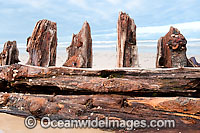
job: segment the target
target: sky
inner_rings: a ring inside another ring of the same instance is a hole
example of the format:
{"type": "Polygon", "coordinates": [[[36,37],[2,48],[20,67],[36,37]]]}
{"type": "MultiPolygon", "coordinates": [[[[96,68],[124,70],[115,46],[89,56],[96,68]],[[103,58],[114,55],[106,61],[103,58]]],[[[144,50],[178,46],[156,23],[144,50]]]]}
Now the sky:
{"type": "Polygon", "coordinates": [[[91,27],[91,30],[93,41],[99,42],[104,41],[117,41],[117,33],[116,29],[119,11],[127,12],[131,18],[133,18],[137,26],[137,40],[158,40],[160,37],[165,35],[168,31],[171,25],[178,28],[184,36],[188,39],[200,39],[200,0],[0,0],[0,45],[9,40],[15,40],[19,43],[26,43],[27,37],[31,35],[36,22],[42,19],[47,19],[53,21],[57,23],[58,35],[58,42],[70,42],[72,38],[72,33],[78,33],[83,25],[84,21],[88,21],[91,27]]]}

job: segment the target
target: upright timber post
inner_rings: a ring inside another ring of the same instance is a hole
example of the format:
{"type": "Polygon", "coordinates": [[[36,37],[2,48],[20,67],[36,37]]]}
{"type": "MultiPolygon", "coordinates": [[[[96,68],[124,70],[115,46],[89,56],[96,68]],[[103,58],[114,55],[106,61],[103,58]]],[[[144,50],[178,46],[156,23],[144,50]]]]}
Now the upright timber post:
{"type": "Polygon", "coordinates": [[[29,52],[29,59],[27,63],[29,65],[46,67],[51,66],[55,66],[56,64],[56,57],[57,39],[57,26],[55,22],[52,22],[48,20],[42,20],[38,21],[33,31],[32,36],[27,39],[27,52],[29,52]]]}
{"type": "Polygon", "coordinates": [[[156,67],[158,68],[161,67],[169,68],[178,67],[184,67],[188,66],[188,60],[186,56],[186,47],[187,41],[183,35],[180,32],[177,28],[171,27],[170,26],[170,30],[165,36],[160,38],[158,42],[157,51],[156,67]]]}
{"type": "Polygon", "coordinates": [[[118,37],[117,54],[117,67],[136,67],[139,65],[138,58],[138,52],[136,42],[136,26],[133,19],[130,18],[128,14],[121,12],[120,11],[117,26],[118,37]]]}
{"type": "Polygon", "coordinates": [[[18,57],[19,55],[19,50],[18,50],[16,41],[9,41],[5,43],[4,46],[3,50],[0,54],[0,64],[1,66],[14,64],[20,62],[18,57]]]}
{"type": "Polygon", "coordinates": [[[92,66],[92,57],[93,59],[92,52],[92,43],[91,32],[90,27],[88,22],[87,21],[83,24],[82,28],[78,34],[73,34],[72,39],[71,45],[67,48],[68,55],[68,59],[66,61],[63,65],[64,66],[70,67],[85,68],[91,68],[92,66]]]}

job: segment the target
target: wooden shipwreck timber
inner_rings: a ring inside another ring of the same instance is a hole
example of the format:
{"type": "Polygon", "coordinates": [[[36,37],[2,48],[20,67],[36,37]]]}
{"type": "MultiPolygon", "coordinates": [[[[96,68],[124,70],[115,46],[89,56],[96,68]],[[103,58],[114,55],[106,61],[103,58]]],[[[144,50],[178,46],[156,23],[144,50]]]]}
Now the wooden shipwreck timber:
{"type": "MultiPolygon", "coordinates": [[[[27,39],[27,52],[29,52],[29,58],[27,65],[15,64],[19,62],[18,57],[19,53],[15,42],[9,42],[5,44],[4,49],[0,56],[1,65],[0,70],[0,112],[2,112],[25,117],[31,115],[39,119],[45,116],[58,120],[61,119],[78,119],[82,120],[89,119],[97,119],[102,120],[106,118],[113,120],[175,120],[175,128],[142,128],[132,129],[136,132],[153,132],[157,131],[166,132],[198,132],[200,129],[200,71],[199,64],[195,58],[186,59],[186,38],[176,29],[171,27],[169,32],[158,41],[158,50],[156,64],[157,69],[152,69],[132,68],[138,66],[138,55],[136,43],[136,26],[133,20],[125,13],[119,13],[118,28],[117,63],[117,67],[128,67],[126,68],[102,69],[92,69],[92,45],[91,30],[88,22],[85,22],[79,33],[73,36],[71,45],[67,48],[68,58],[62,67],[56,67],[57,31],[56,23],[46,20],[42,20],[37,23],[34,29],[32,36],[27,39]],[[187,66],[194,66],[195,68],[189,67],[187,66]]],[[[128,129],[109,128],[109,130],[122,132],[128,129]]]]}
{"type": "MultiPolygon", "coordinates": [[[[57,95],[58,96],[50,95],[35,95],[13,94],[4,94],[0,93],[1,107],[0,111],[16,115],[26,116],[31,115],[41,118],[44,116],[48,116],[52,119],[78,119],[82,120],[90,118],[91,119],[95,119],[96,117],[101,120],[105,119],[106,116],[111,120],[130,120],[128,119],[137,120],[142,120],[144,119],[148,121],[153,120],[175,120],[176,124],[176,128],[168,128],[158,129],[160,128],[152,129],[154,128],[137,129],[133,132],[149,131],[147,132],[153,131],[170,132],[179,132],[183,131],[187,132],[191,131],[196,132],[199,130],[200,117],[199,113],[200,109],[200,99],[188,98],[177,98],[173,97],[165,98],[158,98],[130,97],[119,95],[73,95],[69,96],[57,95]]],[[[111,129],[117,131],[125,131],[122,129],[111,129]]]]}
{"type": "Polygon", "coordinates": [[[84,92],[92,94],[95,93],[127,93],[128,96],[135,92],[140,93],[146,93],[153,92],[157,93],[180,94],[199,97],[200,80],[199,78],[200,72],[200,68],[184,68],[150,69],[131,68],[121,69],[111,69],[99,70],[78,68],[60,67],[49,67],[47,68],[43,67],[31,66],[27,65],[13,64],[13,65],[1,67],[0,72],[1,83],[5,86],[0,88],[3,90],[13,90],[17,92],[33,92],[37,93],[41,92],[47,94],[56,93],[60,94],[77,93],[84,92]]]}
{"type": "MultiPolygon", "coordinates": [[[[1,107],[0,111],[16,115],[26,116],[31,115],[41,119],[44,116],[48,116],[52,119],[85,119],[89,118],[94,119],[97,117],[99,119],[105,119],[105,117],[109,117],[109,119],[120,120],[134,119],[157,120],[159,119],[168,120],[172,119],[176,121],[176,128],[165,129],[158,129],[164,131],[172,131],[176,132],[181,131],[196,131],[200,130],[199,124],[200,124],[200,98],[176,97],[171,96],[188,96],[199,97],[200,79],[199,81],[200,69],[196,68],[181,68],[159,69],[136,69],[131,68],[123,69],[115,69],[99,70],[78,68],[60,67],[41,67],[16,64],[5,66],[0,68],[1,88],[1,92],[9,92],[7,93],[0,93],[0,103],[1,107]],[[168,96],[166,97],[154,97],[156,96],[168,96]],[[152,97],[143,97],[145,96],[154,96],[152,97]]],[[[156,131],[157,129],[148,128],[146,129],[136,129],[136,131],[156,131]]],[[[123,131],[126,129],[111,129],[117,131],[123,131]]]]}

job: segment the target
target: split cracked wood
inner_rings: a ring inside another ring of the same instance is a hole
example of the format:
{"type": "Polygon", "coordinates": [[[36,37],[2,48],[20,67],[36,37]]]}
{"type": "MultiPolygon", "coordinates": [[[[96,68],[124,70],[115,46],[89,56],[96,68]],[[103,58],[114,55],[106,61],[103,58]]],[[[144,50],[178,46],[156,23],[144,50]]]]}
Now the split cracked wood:
{"type": "Polygon", "coordinates": [[[29,58],[27,64],[28,65],[39,66],[46,67],[51,66],[55,66],[56,62],[56,57],[57,39],[57,27],[55,22],[52,22],[48,20],[41,20],[39,21],[38,21],[33,31],[32,36],[27,39],[27,52],[29,52],[29,58]]]}
{"type": "Polygon", "coordinates": [[[120,67],[137,67],[139,66],[138,57],[138,51],[136,43],[136,26],[133,19],[130,18],[126,13],[120,12],[119,15],[117,26],[118,37],[117,54],[117,66],[120,67]]]}
{"type": "MultiPolygon", "coordinates": [[[[111,120],[146,120],[150,123],[150,120],[175,120],[175,128],[160,128],[160,131],[167,132],[196,131],[200,130],[199,126],[200,124],[200,98],[175,97],[161,98],[155,97],[151,98],[139,97],[133,97],[118,95],[76,95],[66,96],[56,95],[58,96],[50,95],[36,95],[32,94],[30,95],[26,94],[0,93],[0,112],[9,113],[14,115],[27,116],[32,115],[40,119],[45,116],[49,117],[56,120],[65,119],[79,119],[81,120],[90,118],[92,120],[96,118],[103,121],[106,117],[111,120]]],[[[136,128],[136,132],[148,131],[153,131],[158,130],[153,128],[136,128]]],[[[127,129],[114,128],[112,130],[124,132],[127,129]]]]}
{"type": "Polygon", "coordinates": [[[1,83],[14,90],[18,92],[25,92],[50,94],[55,93],[62,94],[71,93],[75,94],[78,93],[110,93],[108,94],[117,93],[125,93],[125,95],[134,95],[134,93],[160,93],[171,95],[175,95],[179,94],[189,96],[199,96],[200,82],[200,77],[199,79],[200,72],[199,68],[187,68],[159,69],[122,69],[99,70],[89,69],[74,68],[62,67],[50,67],[46,68],[33,66],[29,66],[14,64],[14,65],[2,67],[0,69],[0,75],[1,83]]]}
{"type": "Polygon", "coordinates": [[[93,58],[92,53],[92,43],[91,32],[90,27],[88,22],[87,21],[83,24],[82,28],[78,34],[73,34],[72,39],[71,45],[67,48],[68,55],[68,59],[66,61],[63,65],[64,66],[70,67],[85,68],[92,68],[92,62],[93,58]]]}
{"type": "Polygon", "coordinates": [[[5,43],[4,46],[3,50],[0,54],[0,64],[1,66],[14,64],[20,62],[19,57],[18,59],[19,54],[19,50],[18,50],[16,41],[9,41],[5,43]]]}

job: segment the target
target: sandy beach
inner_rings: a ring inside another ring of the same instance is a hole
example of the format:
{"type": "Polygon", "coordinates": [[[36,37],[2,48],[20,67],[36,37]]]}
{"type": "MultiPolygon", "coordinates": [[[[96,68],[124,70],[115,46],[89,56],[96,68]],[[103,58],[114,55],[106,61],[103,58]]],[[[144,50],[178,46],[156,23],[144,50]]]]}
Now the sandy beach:
{"type": "Polygon", "coordinates": [[[48,133],[56,133],[54,132],[65,133],[67,132],[72,133],[84,132],[91,133],[102,133],[106,132],[98,129],[67,129],[61,129],[57,128],[55,129],[51,128],[47,129],[43,129],[40,125],[38,120],[37,125],[34,129],[29,129],[25,127],[24,122],[24,118],[11,115],[2,113],[0,113],[0,133],[14,133],[12,132],[19,133],[25,132],[28,133],[37,133],[41,132],[48,133]]]}
{"type": "MultiPolygon", "coordinates": [[[[97,50],[93,52],[93,69],[101,69],[112,68],[116,68],[117,59],[116,54],[117,53],[113,50],[104,50],[106,51],[101,50],[97,50]]],[[[155,68],[156,60],[156,53],[152,53],[151,52],[147,53],[139,53],[139,63],[141,68],[155,68]]],[[[64,51],[58,51],[57,53],[56,66],[60,66],[59,67],[63,65],[67,58],[67,53],[64,51]]],[[[27,62],[28,58],[28,53],[21,53],[19,56],[20,61],[21,64],[25,64],[27,62]]],[[[200,55],[192,54],[188,54],[187,56],[188,58],[192,57],[196,57],[197,61],[200,62],[200,55]]]]}
{"type": "MultiPolygon", "coordinates": [[[[116,54],[116,52],[112,51],[94,51],[93,54],[93,69],[101,69],[112,68],[116,68],[117,59],[116,54]]],[[[139,61],[140,67],[145,68],[155,68],[155,64],[156,54],[150,53],[143,53],[145,54],[140,54],[139,59],[139,61]]],[[[63,65],[67,58],[67,53],[61,52],[59,53],[58,51],[57,55],[56,66],[60,66],[59,67],[63,65]]],[[[27,62],[28,58],[28,54],[20,54],[20,56],[19,58],[21,62],[19,63],[24,64],[27,62]]]]}

